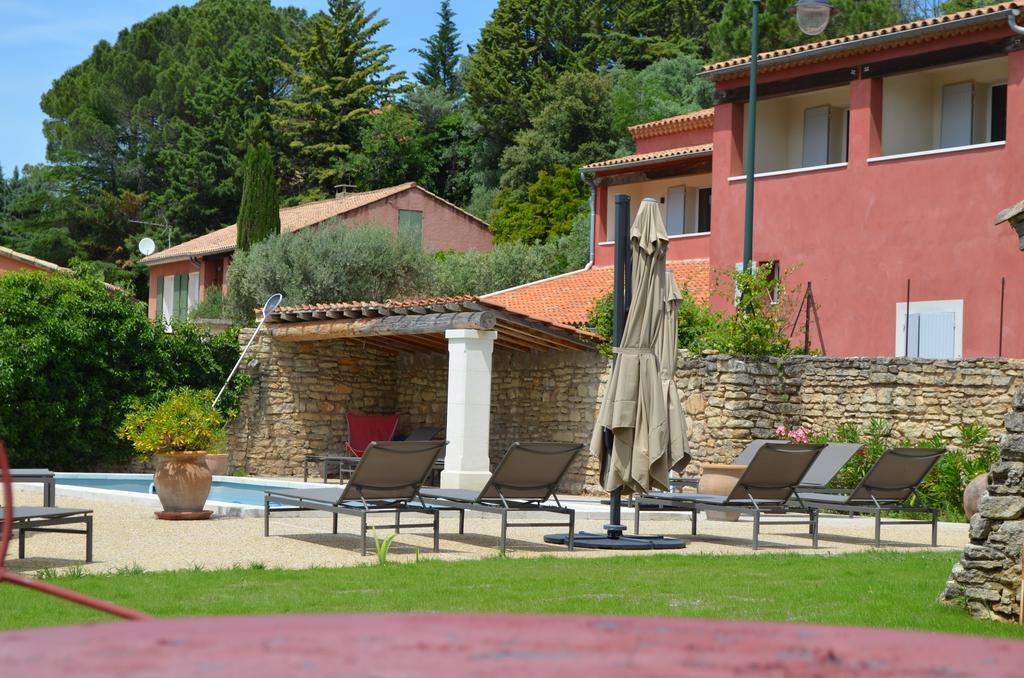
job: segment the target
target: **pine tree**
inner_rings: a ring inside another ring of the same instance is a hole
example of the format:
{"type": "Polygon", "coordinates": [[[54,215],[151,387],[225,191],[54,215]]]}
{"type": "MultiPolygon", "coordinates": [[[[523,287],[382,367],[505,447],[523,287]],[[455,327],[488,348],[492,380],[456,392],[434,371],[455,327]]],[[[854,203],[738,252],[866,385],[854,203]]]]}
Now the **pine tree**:
{"type": "Polygon", "coordinates": [[[275,126],[284,137],[293,156],[290,180],[312,192],[328,193],[344,176],[343,157],[359,140],[360,124],[371,111],[405,90],[403,72],[389,74],[392,45],[376,43],[375,36],[387,23],[386,19],[375,20],[377,10],[367,13],[362,0],[329,0],[328,14],[321,12],[310,18],[297,47],[283,46],[287,57],[282,62],[293,88],[292,96],[280,102],[281,111],[273,119],[275,126]]]}
{"type": "Polygon", "coordinates": [[[248,148],[244,162],[244,176],[241,202],[237,223],[237,249],[246,250],[255,243],[261,241],[274,234],[278,234],[281,230],[278,202],[278,189],[269,145],[264,142],[248,148]]]}
{"type": "Polygon", "coordinates": [[[439,88],[454,99],[460,96],[462,88],[458,75],[460,42],[449,0],[442,0],[438,14],[440,18],[436,32],[431,36],[423,40],[427,48],[416,48],[409,50],[422,58],[424,63],[415,75],[416,80],[423,86],[439,88]]]}

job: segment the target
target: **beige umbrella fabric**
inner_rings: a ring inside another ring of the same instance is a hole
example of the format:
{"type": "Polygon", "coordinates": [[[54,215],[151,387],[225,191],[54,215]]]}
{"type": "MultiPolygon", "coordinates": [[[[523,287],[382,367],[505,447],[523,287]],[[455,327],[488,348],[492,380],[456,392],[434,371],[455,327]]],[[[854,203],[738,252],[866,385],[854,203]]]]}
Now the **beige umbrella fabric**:
{"type": "Polygon", "coordinates": [[[678,309],[683,297],[672,271],[665,270],[665,318],[658,344],[658,354],[661,380],[666,401],[666,411],[668,438],[668,452],[664,459],[670,470],[682,471],[689,463],[691,459],[688,448],[686,423],[674,378],[677,363],[678,339],[678,309]]]}
{"type": "Polygon", "coordinates": [[[642,203],[630,231],[633,265],[631,284],[632,298],[620,346],[592,436],[591,449],[601,460],[602,485],[608,492],[621,487],[623,493],[646,492],[654,488],[668,489],[669,471],[678,460],[672,454],[685,453],[685,436],[673,446],[672,437],[682,432],[677,423],[671,424],[667,412],[668,401],[660,370],[659,354],[662,350],[664,325],[667,321],[665,253],[669,239],[656,201],[646,198],[642,203]],[[604,428],[612,430],[612,449],[606,451],[604,443],[604,428]]]}

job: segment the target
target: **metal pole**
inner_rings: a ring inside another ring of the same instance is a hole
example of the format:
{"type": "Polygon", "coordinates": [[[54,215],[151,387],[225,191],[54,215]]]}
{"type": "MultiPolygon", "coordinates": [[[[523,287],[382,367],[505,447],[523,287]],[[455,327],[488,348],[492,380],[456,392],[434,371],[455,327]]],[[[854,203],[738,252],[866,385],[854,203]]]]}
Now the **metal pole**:
{"type": "Polygon", "coordinates": [[[998,356],[1002,358],[1003,352],[1003,339],[1004,317],[1005,287],[1005,275],[1001,280],[1000,306],[999,321],[999,327],[998,356]]]}
{"type": "MultiPolygon", "coordinates": [[[[621,342],[630,300],[631,253],[629,240],[630,196],[618,193],[615,198],[615,258],[613,295],[614,301],[613,324],[613,346],[618,347],[621,342]]],[[[621,487],[611,491],[609,524],[605,526],[609,539],[619,539],[624,531],[621,518],[621,487]]],[[[612,432],[605,430],[605,448],[610,451],[612,444],[612,432]]]]}
{"type": "Polygon", "coordinates": [[[905,345],[904,358],[909,357],[909,326],[911,283],[910,278],[907,281],[905,314],[905,345]]]}
{"type": "Polygon", "coordinates": [[[746,197],[744,231],[743,271],[749,271],[753,257],[754,181],[755,163],[757,73],[759,34],[759,17],[761,5],[761,0],[752,0],[751,64],[750,68],[749,93],[747,111],[747,126],[745,142],[746,184],[746,197]]]}
{"type": "Polygon", "coordinates": [[[811,293],[811,283],[809,280],[806,291],[805,326],[804,354],[809,356],[810,348],[809,329],[810,325],[811,305],[812,298],[811,293]]]}
{"type": "Polygon", "coordinates": [[[264,316],[259,323],[246,345],[224,383],[218,393],[212,405],[216,406],[231,379],[237,370],[247,351],[248,351],[266,320],[266,316],[264,316]]]}

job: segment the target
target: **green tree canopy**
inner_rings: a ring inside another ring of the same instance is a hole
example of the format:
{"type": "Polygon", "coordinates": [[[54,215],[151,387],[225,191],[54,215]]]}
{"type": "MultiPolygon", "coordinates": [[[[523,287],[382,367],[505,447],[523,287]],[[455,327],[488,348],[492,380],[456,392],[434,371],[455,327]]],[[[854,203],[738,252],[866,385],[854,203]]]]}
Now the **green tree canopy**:
{"type": "Polygon", "coordinates": [[[130,447],[115,434],[133,399],[153,397],[177,386],[218,387],[239,354],[236,332],[213,337],[185,324],[171,334],[148,320],[145,306],[123,293],[110,293],[96,281],[62,273],[15,272],[0,277],[0,428],[14,466],[46,466],[59,470],[89,470],[105,464],[125,463],[133,456],[130,447]]]}
{"type": "Polygon", "coordinates": [[[253,244],[281,231],[277,181],[272,160],[270,147],[265,143],[260,143],[250,147],[245,157],[244,177],[241,204],[237,220],[237,249],[246,251],[253,244]]]}
{"type": "Polygon", "coordinates": [[[454,20],[454,13],[450,6],[449,0],[442,0],[438,14],[440,20],[434,34],[423,40],[426,48],[415,48],[410,51],[418,55],[424,62],[415,75],[417,82],[424,87],[435,87],[452,97],[459,97],[463,91],[459,76],[460,45],[458,32],[454,20]]]}
{"type": "MultiPolygon", "coordinates": [[[[176,6],[120,32],[115,43],[100,41],[86,60],[64,73],[42,97],[48,160],[53,164],[61,198],[69,203],[86,230],[102,227],[102,193],[118,199],[125,190],[145,197],[148,220],[173,223],[179,237],[192,237],[235,219],[241,187],[241,162],[247,130],[253,119],[270,109],[284,82],[279,54],[280,44],[289,42],[304,15],[296,9],[274,9],[268,0],[201,0],[191,6],[176,6]]],[[[92,256],[115,257],[108,242],[100,242],[92,256]]]]}
{"type": "Polygon", "coordinates": [[[492,230],[498,242],[521,242],[548,241],[556,239],[569,232],[577,218],[587,212],[587,188],[579,176],[578,167],[556,166],[550,173],[542,170],[535,181],[528,186],[524,197],[504,189],[498,193],[491,217],[492,230]]]}
{"type": "MultiPolygon", "coordinates": [[[[830,23],[825,33],[819,36],[807,36],[800,31],[793,16],[785,10],[793,4],[792,0],[762,0],[759,24],[759,51],[764,52],[864,31],[899,23],[904,16],[898,3],[893,0],[833,0],[833,5],[840,12],[830,23]]],[[[750,54],[751,44],[751,19],[752,3],[748,0],[726,0],[719,21],[707,32],[712,59],[716,61],[750,54]]]]}
{"type": "Polygon", "coordinates": [[[328,11],[314,14],[304,27],[301,38],[295,46],[284,45],[285,58],[278,62],[291,82],[292,95],[279,101],[280,111],[273,115],[274,123],[287,143],[291,169],[286,179],[299,190],[318,190],[328,194],[344,179],[343,156],[358,144],[361,123],[372,111],[390,100],[403,89],[404,72],[390,73],[390,55],[394,47],[376,42],[376,35],[388,22],[384,19],[376,19],[377,11],[366,12],[363,0],[328,0],[328,11]]]}
{"type": "Polygon", "coordinates": [[[697,76],[703,63],[691,55],[681,55],[673,58],[659,60],[640,71],[618,68],[611,72],[613,85],[610,98],[613,128],[620,145],[617,154],[633,152],[633,145],[627,127],[698,110],[711,105],[714,87],[710,80],[697,76]]]}
{"type": "Polygon", "coordinates": [[[551,171],[557,166],[575,167],[608,157],[614,151],[620,132],[615,126],[612,108],[609,104],[611,85],[609,76],[594,73],[575,71],[562,74],[550,92],[549,99],[538,115],[533,119],[531,128],[518,133],[513,144],[506,149],[501,158],[501,190],[512,194],[507,197],[521,196],[529,185],[536,181],[541,171],[551,171]]]}
{"type": "Polygon", "coordinates": [[[360,300],[382,300],[416,294],[429,288],[431,277],[431,258],[414,238],[395,234],[385,227],[370,225],[349,228],[340,220],[332,220],[317,227],[274,236],[255,244],[246,252],[236,253],[228,274],[228,305],[235,318],[248,323],[252,317],[252,309],[261,306],[271,294],[281,292],[289,305],[360,300]]]}

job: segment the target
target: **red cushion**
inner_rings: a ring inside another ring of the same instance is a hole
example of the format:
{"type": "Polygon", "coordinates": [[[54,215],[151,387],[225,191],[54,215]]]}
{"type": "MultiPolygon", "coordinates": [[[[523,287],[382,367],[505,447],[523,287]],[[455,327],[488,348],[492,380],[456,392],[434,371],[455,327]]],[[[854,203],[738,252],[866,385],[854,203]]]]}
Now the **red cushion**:
{"type": "Polygon", "coordinates": [[[346,447],[356,456],[361,457],[370,443],[377,441],[389,441],[393,439],[396,431],[400,415],[362,415],[347,413],[348,430],[349,438],[346,447]]]}

